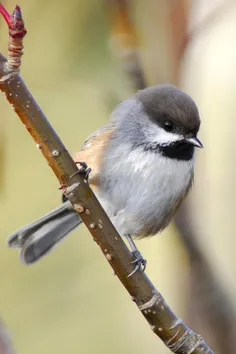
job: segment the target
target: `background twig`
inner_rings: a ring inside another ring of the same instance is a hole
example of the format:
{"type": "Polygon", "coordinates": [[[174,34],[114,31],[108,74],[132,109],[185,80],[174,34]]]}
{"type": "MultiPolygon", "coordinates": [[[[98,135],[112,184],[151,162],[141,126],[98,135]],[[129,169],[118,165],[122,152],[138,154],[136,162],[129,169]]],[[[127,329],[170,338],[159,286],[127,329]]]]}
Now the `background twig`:
{"type": "Polygon", "coordinates": [[[9,333],[4,324],[0,320],[0,354],[14,354],[14,351],[12,345],[11,339],[9,333]]]}

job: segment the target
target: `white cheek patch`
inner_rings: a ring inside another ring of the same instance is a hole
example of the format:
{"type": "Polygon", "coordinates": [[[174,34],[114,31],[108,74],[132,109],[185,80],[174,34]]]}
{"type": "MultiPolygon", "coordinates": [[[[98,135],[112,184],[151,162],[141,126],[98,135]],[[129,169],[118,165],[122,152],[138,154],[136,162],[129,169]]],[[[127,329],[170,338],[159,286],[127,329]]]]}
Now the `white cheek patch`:
{"type": "Polygon", "coordinates": [[[169,144],[174,142],[179,141],[183,139],[183,136],[181,135],[169,132],[168,132],[161,128],[159,128],[159,131],[156,137],[156,140],[160,145],[165,144],[169,144]]]}
{"type": "Polygon", "coordinates": [[[183,136],[181,135],[165,131],[164,129],[160,127],[156,124],[152,124],[146,131],[146,137],[150,142],[157,143],[160,145],[168,145],[174,142],[179,141],[183,139],[183,136]]]}

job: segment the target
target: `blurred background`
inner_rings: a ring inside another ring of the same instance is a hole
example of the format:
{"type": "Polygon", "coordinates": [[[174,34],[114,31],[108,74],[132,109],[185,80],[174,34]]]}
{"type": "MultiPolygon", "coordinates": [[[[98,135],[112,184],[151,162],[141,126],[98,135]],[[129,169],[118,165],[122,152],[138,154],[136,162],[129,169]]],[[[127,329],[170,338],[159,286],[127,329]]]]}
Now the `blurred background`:
{"type": "MultiPolygon", "coordinates": [[[[103,0],[99,1],[85,0],[69,1],[19,0],[28,32],[24,42],[25,52],[21,73],[32,93],[71,153],[75,152],[90,133],[106,122],[114,105],[145,86],[160,83],[173,83],[189,93],[198,104],[202,122],[200,136],[205,148],[197,153],[195,184],[190,196],[169,228],[158,237],[138,241],[138,247],[148,261],[147,274],[162,293],[170,306],[190,326],[204,337],[217,354],[235,354],[236,348],[236,277],[235,196],[236,160],[235,156],[236,110],[236,2],[228,0],[103,0]]],[[[13,231],[60,204],[59,184],[5,98],[0,96],[0,319],[11,334],[14,352],[21,354],[57,354],[78,352],[84,354],[98,353],[165,354],[170,352],[152,332],[125,290],[118,281],[85,227],[80,227],[39,263],[26,267],[19,262],[17,252],[6,247],[6,238],[13,231]]],[[[0,50],[4,55],[7,51],[7,26],[0,20],[0,50]]],[[[2,2],[11,13],[15,5],[15,0],[6,0],[2,2]]],[[[0,353],[5,354],[3,342],[5,338],[0,325],[0,353]]]]}

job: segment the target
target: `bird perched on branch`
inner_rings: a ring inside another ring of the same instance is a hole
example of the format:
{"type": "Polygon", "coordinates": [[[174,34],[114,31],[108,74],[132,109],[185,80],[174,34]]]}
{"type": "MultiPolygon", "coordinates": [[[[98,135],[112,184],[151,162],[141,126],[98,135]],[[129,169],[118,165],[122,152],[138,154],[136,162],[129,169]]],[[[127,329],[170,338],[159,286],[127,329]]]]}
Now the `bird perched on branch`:
{"type": "MultiPolygon", "coordinates": [[[[130,276],[137,270],[145,268],[146,262],[136,247],[131,236],[139,238],[153,235],[164,229],[169,223],[187,194],[192,184],[194,173],[194,153],[195,147],[203,147],[197,136],[200,125],[199,113],[195,102],[185,93],[171,85],[160,85],[147,88],[138,92],[117,106],[112,113],[108,123],[89,136],[75,156],[75,161],[81,165],[80,172],[87,174],[89,184],[119,233],[127,238],[134,256],[134,269],[130,276]]],[[[20,259],[27,265],[38,260],[82,222],[79,216],[73,209],[71,203],[67,200],[62,205],[35,221],[18,230],[9,237],[8,241],[9,247],[16,247],[21,249],[20,259]]]]}

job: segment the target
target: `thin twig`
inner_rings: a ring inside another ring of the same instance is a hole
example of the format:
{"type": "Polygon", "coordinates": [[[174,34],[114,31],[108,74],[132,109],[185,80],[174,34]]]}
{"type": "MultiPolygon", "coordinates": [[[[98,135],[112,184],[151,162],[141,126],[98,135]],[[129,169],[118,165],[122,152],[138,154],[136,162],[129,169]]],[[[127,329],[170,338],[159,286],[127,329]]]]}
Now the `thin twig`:
{"type": "Polygon", "coordinates": [[[111,23],[111,47],[115,52],[122,62],[126,72],[130,75],[131,81],[135,83],[135,87],[139,90],[144,88],[147,86],[145,76],[141,64],[139,55],[139,51],[138,40],[133,24],[129,15],[128,6],[128,0],[108,0],[109,6],[110,15],[111,23]]]}
{"type": "Polygon", "coordinates": [[[67,150],[39,107],[21,78],[17,73],[9,76],[6,70],[6,59],[0,54],[0,88],[35,141],[63,187],[63,191],[71,202],[78,213],[89,230],[92,236],[97,243],[116,274],[129,293],[143,315],[150,325],[154,333],[158,335],[169,349],[173,352],[179,354],[214,354],[202,338],[187,327],[171,310],[161,295],[148,278],[144,272],[138,271],[131,277],[127,277],[134,267],[131,265],[132,255],[105,213],[89,186],[81,175],[76,174],[77,167],[67,150]]]}

